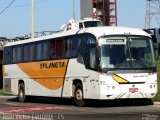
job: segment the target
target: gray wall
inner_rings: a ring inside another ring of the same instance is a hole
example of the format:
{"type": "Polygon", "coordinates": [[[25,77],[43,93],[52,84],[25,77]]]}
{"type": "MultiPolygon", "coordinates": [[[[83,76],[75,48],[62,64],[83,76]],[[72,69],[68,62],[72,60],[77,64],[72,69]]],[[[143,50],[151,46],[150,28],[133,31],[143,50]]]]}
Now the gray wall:
{"type": "Polygon", "coordinates": [[[88,17],[92,18],[92,0],[80,0],[81,8],[81,19],[86,18],[90,18],[88,17]]]}

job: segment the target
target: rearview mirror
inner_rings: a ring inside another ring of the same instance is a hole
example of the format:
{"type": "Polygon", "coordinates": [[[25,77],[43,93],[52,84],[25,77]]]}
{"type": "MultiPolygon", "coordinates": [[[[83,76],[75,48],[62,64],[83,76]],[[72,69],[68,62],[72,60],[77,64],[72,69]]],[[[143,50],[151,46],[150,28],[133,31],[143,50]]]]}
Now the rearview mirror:
{"type": "Polygon", "coordinates": [[[159,58],[159,53],[158,44],[156,43],[154,43],[153,48],[154,46],[154,51],[155,59],[158,60],[159,58]]]}

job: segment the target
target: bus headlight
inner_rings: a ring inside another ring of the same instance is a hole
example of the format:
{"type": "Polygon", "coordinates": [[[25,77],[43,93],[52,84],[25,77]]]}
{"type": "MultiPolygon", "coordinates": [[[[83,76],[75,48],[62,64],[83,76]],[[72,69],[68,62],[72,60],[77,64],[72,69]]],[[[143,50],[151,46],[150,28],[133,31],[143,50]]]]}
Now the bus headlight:
{"type": "Polygon", "coordinates": [[[150,89],[155,88],[156,88],[156,85],[150,85],[149,87],[150,89]]]}
{"type": "Polygon", "coordinates": [[[152,85],[150,85],[150,89],[152,89],[152,85]]]}

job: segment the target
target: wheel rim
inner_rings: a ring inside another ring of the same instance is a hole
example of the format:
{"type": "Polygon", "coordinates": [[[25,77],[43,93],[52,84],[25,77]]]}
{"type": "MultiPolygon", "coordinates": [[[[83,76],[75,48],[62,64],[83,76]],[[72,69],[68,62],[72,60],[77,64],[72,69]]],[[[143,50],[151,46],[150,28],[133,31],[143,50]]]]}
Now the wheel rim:
{"type": "Polygon", "coordinates": [[[78,89],[76,92],[76,99],[78,100],[82,100],[83,98],[83,94],[81,89],[78,89]]]}
{"type": "Polygon", "coordinates": [[[21,89],[19,95],[21,100],[22,98],[23,100],[24,95],[22,90],[21,89]]]}

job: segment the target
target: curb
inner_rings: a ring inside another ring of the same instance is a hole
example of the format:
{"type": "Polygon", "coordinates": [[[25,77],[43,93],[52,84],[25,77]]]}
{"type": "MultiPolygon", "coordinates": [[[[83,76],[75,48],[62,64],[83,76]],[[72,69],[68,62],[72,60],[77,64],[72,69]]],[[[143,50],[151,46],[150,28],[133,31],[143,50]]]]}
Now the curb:
{"type": "Polygon", "coordinates": [[[12,99],[18,97],[16,96],[0,96],[0,99],[12,99]]]}
{"type": "Polygon", "coordinates": [[[154,102],[154,105],[160,105],[160,102],[154,102]]]}

